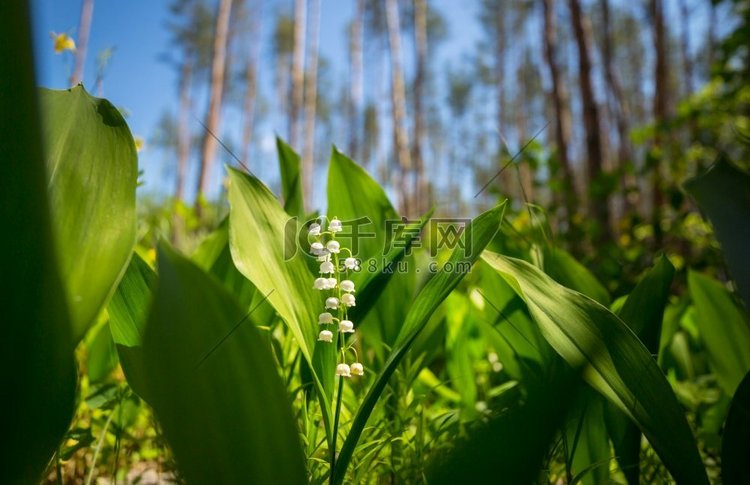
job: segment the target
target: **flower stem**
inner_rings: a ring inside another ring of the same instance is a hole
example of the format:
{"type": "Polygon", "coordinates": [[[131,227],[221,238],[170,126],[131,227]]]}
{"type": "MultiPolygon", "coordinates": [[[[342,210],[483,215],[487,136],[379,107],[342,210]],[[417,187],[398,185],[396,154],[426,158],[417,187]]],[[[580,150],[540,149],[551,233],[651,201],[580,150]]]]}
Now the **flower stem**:
{"type": "Polygon", "coordinates": [[[336,458],[336,453],[339,419],[343,392],[344,376],[339,376],[339,384],[336,407],[335,411],[332,446],[331,453],[329,481],[329,485],[333,485],[334,482],[336,458]]]}

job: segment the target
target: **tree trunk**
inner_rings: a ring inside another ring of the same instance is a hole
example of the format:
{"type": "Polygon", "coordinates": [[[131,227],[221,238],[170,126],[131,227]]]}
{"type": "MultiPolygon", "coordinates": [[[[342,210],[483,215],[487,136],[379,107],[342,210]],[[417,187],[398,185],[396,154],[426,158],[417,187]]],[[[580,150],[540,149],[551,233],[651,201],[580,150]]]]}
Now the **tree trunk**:
{"type": "Polygon", "coordinates": [[[193,69],[191,60],[185,60],[182,65],[179,86],[180,107],[178,123],[177,144],[177,175],[175,191],[175,199],[179,201],[184,201],[184,195],[190,149],[190,140],[189,119],[192,106],[190,91],[193,69]]]}
{"type": "Polygon", "coordinates": [[[628,165],[633,163],[633,153],[629,138],[630,128],[630,108],[619,79],[616,74],[613,58],[613,42],[611,29],[609,0],[601,0],[603,40],[602,53],[602,59],[606,84],[614,99],[612,110],[618,135],[618,168],[621,174],[621,182],[624,193],[623,200],[623,210],[628,213],[636,206],[638,193],[633,177],[628,174],[628,165]]]}
{"type": "Polygon", "coordinates": [[[571,117],[567,91],[561,75],[556,52],[557,38],[556,29],[555,0],[543,0],[544,24],[544,48],[546,61],[552,83],[551,95],[555,113],[555,129],[556,151],[562,178],[562,195],[568,229],[571,241],[575,242],[573,235],[578,204],[578,200],[574,176],[569,159],[568,147],[571,135],[571,117]]]}
{"type": "Polygon", "coordinates": [[[196,203],[196,208],[200,211],[201,202],[210,185],[210,175],[214,160],[220,125],[220,116],[224,84],[229,22],[232,0],[219,0],[215,35],[213,45],[213,53],[208,111],[206,116],[205,129],[202,148],[201,165],[197,187],[198,189],[196,203]]]}
{"type": "MultiPolygon", "coordinates": [[[[300,151],[301,145],[301,114],[304,101],[304,70],[305,36],[306,8],[305,0],[294,0],[294,44],[292,58],[292,89],[290,119],[290,132],[291,138],[289,142],[291,146],[294,150],[300,151]]],[[[309,188],[311,174],[303,168],[303,179],[305,192],[306,194],[309,188]]]]}
{"type": "Polygon", "coordinates": [[[356,160],[359,160],[359,140],[362,135],[361,130],[363,129],[362,116],[362,109],[364,89],[363,82],[363,40],[365,9],[365,0],[357,0],[357,6],[354,20],[352,25],[351,38],[351,50],[350,55],[351,69],[351,80],[349,124],[349,137],[348,150],[349,156],[356,160]]]}
{"type": "Polygon", "coordinates": [[[262,19],[262,4],[260,1],[251,13],[253,17],[250,35],[250,56],[247,67],[246,74],[246,87],[243,104],[244,120],[242,134],[241,154],[240,158],[249,168],[253,132],[257,91],[257,74],[260,54],[262,19]]]}
{"type": "Polygon", "coordinates": [[[399,13],[397,0],[385,0],[387,28],[388,32],[391,67],[391,88],[393,123],[395,152],[401,169],[400,188],[403,215],[411,215],[412,208],[409,202],[409,189],[408,180],[413,168],[410,155],[408,134],[405,127],[406,115],[405,89],[401,62],[400,28],[399,13]]]}
{"type": "MultiPolygon", "coordinates": [[[[305,81],[305,115],[303,161],[304,171],[311,176],[313,172],[315,147],[315,125],[316,115],[317,93],[318,45],[320,15],[320,0],[310,0],[309,23],[309,35],[308,68],[305,81]]],[[[310,183],[305,189],[305,205],[307,210],[311,210],[312,198],[312,187],[310,183]]]]}
{"type": "Polygon", "coordinates": [[[414,137],[412,155],[416,171],[413,201],[412,205],[416,215],[425,212],[430,203],[427,197],[427,180],[425,176],[423,146],[425,127],[424,94],[427,71],[428,40],[427,35],[427,0],[414,0],[414,23],[416,58],[416,73],[414,83],[414,137]]]}
{"type": "Polygon", "coordinates": [[[75,58],[75,67],[70,79],[71,87],[82,81],[87,50],[92,20],[94,4],[94,0],[83,0],[79,24],[75,58]]]}
{"type": "Polygon", "coordinates": [[[681,36],[681,50],[686,91],[685,96],[687,98],[694,92],[693,77],[693,61],[690,52],[690,13],[686,0],[679,0],[679,6],[682,23],[681,36]]]}
{"type": "MultiPolygon", "coordinates": [[[[504,88],[505,72],[506,35],[505,20],[507,9],[502,7],[502,2],[495,7],[494,24],[494,31],[495,35],[494,44],[494,79],[496,95],[496,127],[499,141],[498,144],[497,167],[502,167],[505,163],[503,156],[504,152],[503,147],[507,147],[505,143],[505,135],[504,131],[505,119],[505,92],[504,88]]],[[[512,197],[513,177],[512,170],[503,170],[500,176],[503,188],[506,192],[507,196],[512,197]]]]}
{"type": "Polygon", "coordinates": [[[594,243],[601,243],[611,239],[607,195],[602,189],[602,166],[604,155],[600,122],[599,108],[595,98],[591,72],[592,68],[590,54],[591,29],[589,21],[585,16],[579,0],[569,0],[572,25],[576,41],[579,59],[578,64],[583,116],[583,122],[586,134],[587,161],[586,166],[588,189],[589,212],[598,225],[594,233],[594,243]]]}
{"type": "MultiPolygon", "coordinates": [[[[525,60],[518,66],[516,74],[519,92],[516,101],[516,108],[515,116],[519,147],[523,146],[528,142],[527,135],[527,122],[528,124],[526,109],[531,105],[527,88],[526,69],[525,60]]],[[[523,155],[520,155],[517,166],[521,192],[522,197],[525,203],[534,202],[534,174],[532,169],[528,163],[523,160],[523,155]]]]}
{"type": "Polygon", "coordinates": [[[669,101],[668,96],[668,78],[667,39],[662,0],[650,0],[649,7],[652,21],[655,56],[654,73],[654,80],[655,88],[653,102],[653,113],[656,126],[652,160],[653,164],[652,171],[652,221],[654,232],[654,242],[657,247],[661,245],[662,238],[661,221],[664,202],[664,195],[662,189],[663,180],[661,163],[663,138],[662,134],[663,124],[668,118],[669,101]]]}

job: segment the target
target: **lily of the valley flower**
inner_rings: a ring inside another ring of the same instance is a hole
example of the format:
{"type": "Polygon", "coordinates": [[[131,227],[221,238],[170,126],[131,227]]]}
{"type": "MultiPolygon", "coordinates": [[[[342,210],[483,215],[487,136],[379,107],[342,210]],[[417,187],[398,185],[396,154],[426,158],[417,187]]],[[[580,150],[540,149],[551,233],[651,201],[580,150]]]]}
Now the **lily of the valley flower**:
{"type": "Polygon", "coordinates": [[[337,241],[334,240],[330,241],[326,244],[326,249],[331,253],[338,254],[340,251],[340,245],[337,241]]]}
{"type": "Polygon", "coordinates": [[[359,263],[357,259],[352,257],[349,257],[345,259],[344,264],[345,268],[350,270],[357,271],[359,268],[359,263]]]}
{"type": "Polygon", "coordinates": [[[336,278],[326,278],[326,289],[335,289],[337,284],[337,282],[336,278]]]}
{"type": "Polygon", "coordinates": [[[318,341],[332,343],[333,339],[333,333],[328,330],[324,330],[319,333],[318,341]]]}
{"type": "Polygon", "coordinates": [[[341,295],[341,302],[342,304],[347,306],[348,307],[352,307],[356,306],[356,301],[354,295],[353,295],[349,293],[344,293],[346,294],[341,295]]]}
{"type": "Polygon", "coordinates": [[[313,288],[319,290],[324,290],[329,289],[329,286],[328,279],[324,278],[316,278],[314,282],[314,284],[313,288]]]}
{"type": "Polygon", "coordinates": [[[311,254],[318,256],[323,256],[327,254],[327,251],[321,242],[315,242],[311,244],[311,248],[310,250],[311,254]]]}
{"type": "Polygon", "coordinates": [[[362,364],[358,362],[356,362],[351,364],[350,371],[352,375],[361,376],[365,375],[364,374],[364,369],[362,364]]]}
{"type": "Polygon", "coordinates": [[[355,288],[354,283],[350,280],[342,280],[340,284],[340,288],[344,291],[348,293],[352,293],[355,292],[355,288]]]}
{"type": "Polygon", "coordinates": [[[354,327],[353,323],[349,320],[341,320],[339,324],[339,331],[343,333],[354,333],[354,327]]]}
{"type": "Polygon", "coordinates": [[[328,228],[330,232],[334,233],[342,231],[342,225],[341,221],[334,217],[330,222],[328,228]]]}
{"type": "Polygon", "coordinates": [[[351,377],[351,370],[350,366],[344,363],[341,363],[337,365],[336,370],[336,376],[349,377],[351,377]]]}
{"type": "Polygon", "coordinates": [[[339,308],[339,300],[334,297],[330,297],[326,299],[325,304],[325,308],[328,309],[334,309],[334,310],[339,308]]]}
{"type": "Polygon", "coordinates": [[[321,231],[321,227],[320,224],[314,223],[310,225],[308,235],[311,236],[319,236],[321,231]]]}
{"type": "Polygon", "coordinates": [[[326,261],[320,264],[320,273],[323,274],[331,274],[335,272],[335,268],[332,262],[328,261],[326,261]]]}
{"type": "Polygon", "coordinates": [[[319,315],[319,324],[332,324],[333,322],[333,318],[332,314],[328,312],[324,312],[319,315]]]}

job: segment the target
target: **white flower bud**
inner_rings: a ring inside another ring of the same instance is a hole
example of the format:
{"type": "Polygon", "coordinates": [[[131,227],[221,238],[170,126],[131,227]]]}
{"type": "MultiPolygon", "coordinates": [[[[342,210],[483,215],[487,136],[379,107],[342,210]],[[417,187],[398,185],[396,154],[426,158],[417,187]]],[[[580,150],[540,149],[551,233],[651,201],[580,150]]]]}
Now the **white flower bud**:
{"type": "Polygon", "coordinates": [[[341,320],[339,324],[339,331],[343,333],[354,333],[354,327],[353,322],[352,322],[348,320],[341,320]]]}
{"type": "Polygon", "coordinates": [[[333,233],[342,231],[342,225],[341,221],[336,218],[335,218],[330,221],[328,230],[333,233]]]}
{"type": "Polygon", "coordinates": [[[353,363],[350,368],[351,374],[353,375],[360,376],[364,375],[364,369],[362,364],[357,362],[358,363],[353,363]]]}
{"type": "Polygon", "coordinates": [[[335,289],[337,284],[337,282],[336,278],[326,278],[326,289],[335,289]]]}
{"type": "Polygon", "coordinates": [[[350,280],[342,280],[340,284],[341,289],[346,292],[351,293],[355,292],[355,288],[354,283],[350,280]]]}
{"type": "Polygon", "coordinates": [[[309,236],[316,236],[320,235],[321,228],[320,224],[314,223],[309,226],[309,236]]]}
{"type": "Polygon", "coordinates": [[[338,309],[339,305],[339,300],[334,297],[330,297],[326,299],[325,304],[325,308],[328,309],[338,309]]]}
{"type": "Polygon", "coordinates": [[[311,244],[311,248],[310,250],[311,254],[318,256],[322,256],[326,254],[327,252],[322,243],[318,242],[315,242],[311,244]]]}
{"type": "Polygon", "coordinates": [[[323,274],[331,274],[335,271],[333,263],[329,261],[327,261],[320,264],[320,273],[323,274]]]}
{"type": "Polygon", "coordinates": [[[329,241],[326,245],[327,250],[331,253],[335,253],[336,254],[340,252],[340,245],[338,241],[332,240],[333,241],[329,241]]]}
{"type": "Polygon", "coordinates": [[[333,335],[332,331],[324,330],[319,333],[318,341],[326,342],[331,343],[333,339],[333,335]]]}
{"type": "Polygon", "coordinates": [[[350,366],[344,363],[342,363],[337,365],[336,370],[336,376],[351,377],[351,371],[350,366]]]}
{"type": "Polygon", "coordinates": [[[356,306],[356,301],[354,295],[353,295],[349,293],[344,293],[346,294],[341,295],[341,302],[348,307],[351,307],[356,306]]]}
{"type": "Polygon", "coordinates": [[[328,289],[328,283],[326,278],[316,278],[314,282],[314,284],[313,288],[319,290],[323,290],[328,289]]]}
{"type": "Polygon", "coordinates": [[[359,269],[359,263],[357,259],[352,257],[349,257],[345,259],[344,264],[345,268],[350,270],[354,270],[355,271],[359,269]]]}
{"type": "Polygon", "coordinates": [[[333,323],[333,318],[332,314],[328,312],[324,312],[319,315],[319,324],[329,324],[333,323]]]}

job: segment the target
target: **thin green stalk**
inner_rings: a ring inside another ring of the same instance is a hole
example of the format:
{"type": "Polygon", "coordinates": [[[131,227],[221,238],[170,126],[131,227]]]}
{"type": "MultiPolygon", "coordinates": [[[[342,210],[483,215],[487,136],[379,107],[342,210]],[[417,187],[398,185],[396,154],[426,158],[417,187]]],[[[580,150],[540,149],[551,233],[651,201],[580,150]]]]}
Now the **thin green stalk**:
{"type": "Polygon", "coordinates": [[[333,485],[334,477],[334,472],[336,461],[336,453],[338,430],[340,412],[343,392],[344,376],[339,376],[339,385],[334,420],[334,429],[331,454],[331,462],[329,478],[329,484],[333,485]]]}
{"type": "Polygon", "coordinates": [[[62,471],[60,459],[60,448],[59,445],[54,458],[55,459],[56,479],[57,483],[61,485],[63,484],[62,477],[62,471]]]}
{"type": "Polygon", "coordinates": [[[90,470],[85,485],[90,485],[92,482],[98,456],[110,424],[114,416],[114,412],[111,412],[103,428],[94,453],[90,470]]]}

